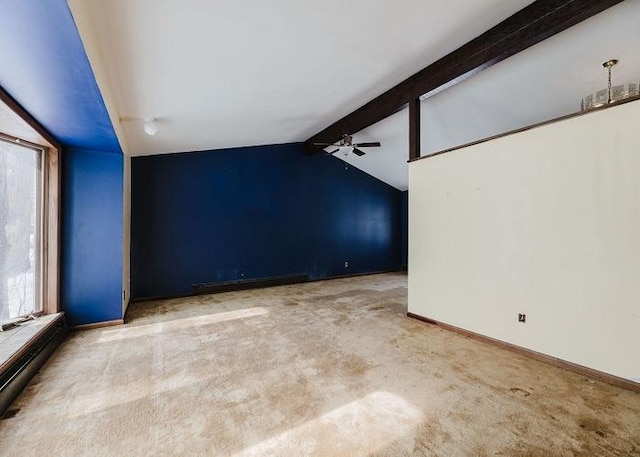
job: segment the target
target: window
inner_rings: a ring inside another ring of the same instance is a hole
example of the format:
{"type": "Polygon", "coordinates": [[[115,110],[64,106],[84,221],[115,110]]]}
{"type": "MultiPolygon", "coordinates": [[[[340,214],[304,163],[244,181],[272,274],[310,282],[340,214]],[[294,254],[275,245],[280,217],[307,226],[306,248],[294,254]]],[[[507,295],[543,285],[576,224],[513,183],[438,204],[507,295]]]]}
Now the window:
{"type": "Polygon", "coordinates": [[[42,312],[42,278],[43,190],[44,177],[43,168],[44,150],[11,140],[7,137],[0,136],[0,321],[42,312]]]}
{"type": "Polygon", "coordinates": [[[59,311],[59,243],[60,161],[61,149],[59,144],[18,104],[0,87],[0,322],[33,314],[51,314],[59,311]]]}

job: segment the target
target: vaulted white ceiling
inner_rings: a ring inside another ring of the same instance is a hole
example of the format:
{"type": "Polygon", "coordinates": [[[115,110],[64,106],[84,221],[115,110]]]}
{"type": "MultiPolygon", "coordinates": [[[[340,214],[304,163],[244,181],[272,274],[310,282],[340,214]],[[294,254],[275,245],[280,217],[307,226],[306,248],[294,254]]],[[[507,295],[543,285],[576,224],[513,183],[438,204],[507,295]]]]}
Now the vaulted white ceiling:
{"type": "MultiPolygon", "coordinates": [[[[612,57],[620,60],[613,73],[613,85],[634,82],[640,85],[640,54],[637,47],[640,42],[640,0],[627,0],[508,59],[426,100],[421,102],[421,153],[424,155],[579,111],[581,98],[607,86],[607,75],[601,64],[612,57]]],[[[405,110],[354,135],[357,141],[381,141],[382,146],[361,157],[349,154],[344,160],[401,190],[408,189],[408,118],[405,110]]]]}
{"type": "MultiPolygon", "coordinates": [[[[302,141],[526,6],[532,0],[401,0],[391,1],[349,0],[242,2],[227,0],[68,0],[123,149],[132,156],[302,141]],[[152,137],[143,134],[142,118],[159,117],[159,135],[152,137]]],[[[640,41],[640,0],[628,0],[422,102],[422,153],[429,153],[576,111],[581,97],[602,87],[606,81],[600,62],[615,57],[621,61],[614,74],[614,82],[640,81],[640,53],[635,52],[640,41]]],[[[365,157],[335,155],[399,189],[407,190],[408,116],[404,110],[360,132],[353,132],[355,141],[382,141],[382,148],[369,149],[365,157]]]]}
{"type": "Polygon", "coordinates": [[[232,0],[68,0],[102,91],[112,117],[124,119],[116,129],[127,153],[141,155],[302,141],[432,62],[480,34],[528,4],[532,0],[348,0],[273,0],[266,2],[244,2],[232,0]],[[139,118],[159,117],[159,133],[154,138],[144,135],[139,118]]]}

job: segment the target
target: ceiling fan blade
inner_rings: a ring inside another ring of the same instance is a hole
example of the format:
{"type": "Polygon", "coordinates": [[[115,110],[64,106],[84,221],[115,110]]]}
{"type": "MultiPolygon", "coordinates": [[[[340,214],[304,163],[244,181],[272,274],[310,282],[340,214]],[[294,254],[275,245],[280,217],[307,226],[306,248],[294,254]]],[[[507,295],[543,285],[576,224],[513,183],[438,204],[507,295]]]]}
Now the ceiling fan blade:
{"type": "Polygon", "coordinates": [[[334,154],[339,151],[340,151],[340,149],[336,149],[333,151],[327,153],[330,154],[334,154]]]}
{"type": "Polygon", "coordinates": [[[360,150],[355,147],[354,147],[352,151],[355,154],[359,156],[362,156],[366,153],[360,150]]]}
{"type": "Polygon", "coordinates": [[[335,144],[331,143],[313,143],[314,146],[325,146],[323,147],[331,146],[335,146],[335,144]]]}
{"type": "Polygon", "coordinates": [[[378,142],[364,142],[362,143],[357,143],[352,146],[356,147],[380,147],[382,143],[378,142]]]}

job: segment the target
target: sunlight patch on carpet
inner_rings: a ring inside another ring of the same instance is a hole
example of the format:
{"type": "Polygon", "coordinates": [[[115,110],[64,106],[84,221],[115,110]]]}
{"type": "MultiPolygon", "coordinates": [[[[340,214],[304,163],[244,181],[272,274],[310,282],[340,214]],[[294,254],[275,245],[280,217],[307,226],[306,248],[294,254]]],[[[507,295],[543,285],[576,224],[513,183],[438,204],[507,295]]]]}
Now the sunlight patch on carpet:
{"type": "Polygon", "coordinates": [[[364,449],[374,452],[411,433],[423,418],[422,411],[399,396],[388,392],[378,391],[345,405],[305,423],[236,453],[234,457],[289,455],[288,452],[294,449],[299,453],[321,455],[326,451],[332,453],[327,455],[346,455],[364,449]]]}
{"type": "Polygon", "coordinates": [[[129,327],[121,327],[117,329],[102,331],[101,335],[96,342],[101,343],[117,341],[144,336],[154,335],[197,326],[201,326],[265,315],[269,313],[268,310],[262,307],[251,308],[213,314],[179,319],[170,321],[129,327]]]}

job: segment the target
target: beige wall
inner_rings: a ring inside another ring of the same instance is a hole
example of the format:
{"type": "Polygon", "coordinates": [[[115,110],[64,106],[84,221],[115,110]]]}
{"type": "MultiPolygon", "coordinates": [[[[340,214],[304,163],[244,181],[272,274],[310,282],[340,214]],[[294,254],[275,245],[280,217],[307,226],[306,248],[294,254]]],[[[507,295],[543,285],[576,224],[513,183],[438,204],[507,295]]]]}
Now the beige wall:
{"type": "Polygon", "coordinates": [[[640,382],[640,196],[640,100],[516,134],[409,164],[409,312],[424,316],[622,377],[640,382]],[[527,323],[517,323],[518,312],[526,313],[527,323]]]}

